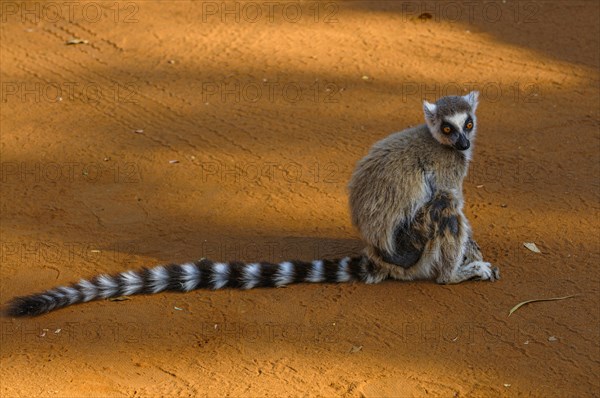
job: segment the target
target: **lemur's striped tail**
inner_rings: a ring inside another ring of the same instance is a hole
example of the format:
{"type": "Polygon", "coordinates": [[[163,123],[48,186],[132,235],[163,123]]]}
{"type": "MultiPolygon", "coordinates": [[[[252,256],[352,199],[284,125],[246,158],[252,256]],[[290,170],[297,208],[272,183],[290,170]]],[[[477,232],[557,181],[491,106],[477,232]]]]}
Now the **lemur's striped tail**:
{"type": "Polygon", "coordinates": [[[99,275],[90,280],[82,280],[69,286],[62,286],[37,294],[15,298],[9,303],[7,311],[9,316],[35,316],[77,303],[90,301],[96,299],[142,294],[152,294],[167,290],[186,292],[197,289],[220,289],[226,287],[248,289],[259,287],[279,287],[294,283],[321,282],[331,283],[357,281],[368,283],[376,283],[383,279],[376,271],[371,261],[366,256],[344,257],[339,260],[317,260],[310,262],[288,261],[277,264],[264,262],[256,263],[245,263],[239,262],[221,263],[203,259],[199,261],[182,264],[163,265],[152,268],[125,272],[115,275],[99,275]]]}

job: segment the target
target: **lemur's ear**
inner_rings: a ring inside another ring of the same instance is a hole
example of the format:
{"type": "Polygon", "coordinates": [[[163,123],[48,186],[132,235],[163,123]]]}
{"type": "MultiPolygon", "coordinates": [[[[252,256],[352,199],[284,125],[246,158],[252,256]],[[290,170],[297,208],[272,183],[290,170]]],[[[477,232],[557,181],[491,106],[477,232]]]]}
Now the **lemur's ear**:
{"type": "Polygon", "coordinates": [[[426,121],[431,122],[433,121],[435,114],[437,108],[435,104],[429,103],[426,99],[423,103],[423,105],[424,113],[426,121]]]}
{"type": "Polygon", "coordinates": [[[479,92],[477,91],[473,91],[463,97],[470,105],[472,109],[472,112],[476,112],[475,111],[477,107],[478,103],[479,92]]]}

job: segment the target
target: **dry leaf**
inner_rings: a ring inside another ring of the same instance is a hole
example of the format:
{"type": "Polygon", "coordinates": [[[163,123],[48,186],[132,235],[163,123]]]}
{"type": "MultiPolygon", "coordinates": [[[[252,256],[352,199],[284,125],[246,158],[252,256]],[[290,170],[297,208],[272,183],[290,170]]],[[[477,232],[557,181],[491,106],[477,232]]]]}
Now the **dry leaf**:
{"type": "Polygon", "coordinates": [[[524,243],[524,246],[531,251],[537,253],[541,253],[541,252],[538,247],[537,247],[535,243],[524,243]]]}
{"type": "Polygon", "coordinates": [[[533,302],[554,301],[562,300],[578,296],[577,293],[576,295],[572,295],[561,297],[552,298],[538,299],[534,299],[525,301],[518,304],[511,309],[508,316],[512,315],[516,310],[525,305],[533,302]]]}
{"type": "Polygon", "coordinates": [[[350,353],[356,353],[360,351],[361,351],[363,346],[352,346],[351,350],[350,348],[350,353]]]}
{"type": "Polygon", "coordinates": [[[549,338],[548,336],[548,341],[553,342],[559,340],[554,336],[550,336],[549,338]]]}
{"type": "Polygon", "coordinates": [[[120,297],[115,297],[107,299],[110,301],[122,301],[133,300],[130,297],[126,296],[118,296],[120,297]]]}
{"type": "Polygon", "coordinates": [[[66,43],[68,45],[84,44],[88,44],[88,40],[86,40],[75,38],[71,38],[73,39],[69,39],[66,43]]]}

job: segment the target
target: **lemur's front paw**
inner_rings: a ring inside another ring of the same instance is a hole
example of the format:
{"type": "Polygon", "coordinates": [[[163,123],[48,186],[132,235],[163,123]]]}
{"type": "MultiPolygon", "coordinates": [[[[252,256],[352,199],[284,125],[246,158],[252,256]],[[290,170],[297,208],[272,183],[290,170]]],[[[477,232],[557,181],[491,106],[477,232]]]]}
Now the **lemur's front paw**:
{"type": "Polygon", "coordinates": [[[487,262],[480,261],[476,261],[467,265],[466,268],[473,273],[473,279],[482,280],[488,280],[492,282],[500,279],[499,269],[487,262]]]}
{"type": "Polygon", "coordinates": [[[480,275],[479,279],[484,280],[488,280],[492,282],[496,281],[500,279],[500,275],[498,267],[492,266],[490,263],[486,262],[481,262],[480,272],[479,276],[480,275]]]}

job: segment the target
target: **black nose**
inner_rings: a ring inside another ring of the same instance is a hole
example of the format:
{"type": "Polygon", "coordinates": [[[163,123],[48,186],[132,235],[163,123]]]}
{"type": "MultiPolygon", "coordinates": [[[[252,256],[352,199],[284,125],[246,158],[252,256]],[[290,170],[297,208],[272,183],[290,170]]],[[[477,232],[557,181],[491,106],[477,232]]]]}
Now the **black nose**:
{"type": "Polygon", "coordinates": [[[465,142],[458,142],[455,146],[455,148],[462,151],[466,150],[470,148],[470,143],[468,140],[465,142]]]}
{"type": "Polygon", "coordinates": [[[457,141],[454,145],[455,149],[463,151],[466,150],[470,148],[470,142],[464,135],[460,135],[458,140],[457,141]]]}

